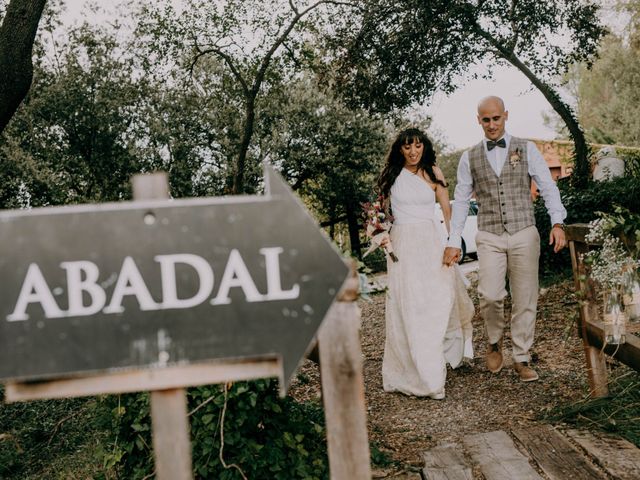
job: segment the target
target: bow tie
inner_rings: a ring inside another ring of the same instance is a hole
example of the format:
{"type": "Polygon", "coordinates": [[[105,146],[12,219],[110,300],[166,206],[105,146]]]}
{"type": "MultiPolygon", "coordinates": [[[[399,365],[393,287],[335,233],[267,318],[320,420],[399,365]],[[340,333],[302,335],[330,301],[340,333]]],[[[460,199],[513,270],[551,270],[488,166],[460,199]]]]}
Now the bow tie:
{"type": "Polygon", "coordinates": [[[506,148],[506,142],[504,138],[499,139],[501,140],[496,141],[488,140],[486,146],[487,144],[487,150],[490,151],[496,147],[497,146],[502,148],[506,148]]]}

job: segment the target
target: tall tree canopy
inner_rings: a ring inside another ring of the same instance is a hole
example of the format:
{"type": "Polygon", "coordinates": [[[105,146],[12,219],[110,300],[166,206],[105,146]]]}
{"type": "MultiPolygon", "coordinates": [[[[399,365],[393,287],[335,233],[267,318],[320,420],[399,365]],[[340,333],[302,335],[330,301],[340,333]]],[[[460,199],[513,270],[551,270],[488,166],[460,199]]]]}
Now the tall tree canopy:
{"type": "Polygon", "coordinates": [[[284,0],[269,2],[269,8],[264,8],[263,1],[249,0],[229,0],[225,2],[213,2],[206,0],[186,0],[179,15],[170,2],[148,2],[141,15],[141,31],[151,40],[150,45],[156,55],[171,51],[189,72],[193,73],[202,61],[214,56],[227,71],[221,73],[236,86],[227,85],[241,93],[242,99],[238,113],[242,119],[242,131],[237,143],[233,175],[229,187],[230,193],[242,193],[246,190],[245,179],[249,152],[256,125],[256,105],[260,95],[264,94],[278,78],[289,78],[305,61],[305,38],[318,27],[323,17],[316,15],[322,7],[332,6],[338,7],[345,3],[335,0],[284,0]]]}
{"type": "MultiPolygon", "coordinates": [[[[583,133],[570,107],[561,100],[557,90],[558,80],[575,61],[592,62],[598,45],[606,30],[598,17],[598,4],[590,0],[434,0],[426,2],[415,0],[361,0],[368,7],[362,9],[362,17],[347,18],[332,44],[339,55],[334,75],[344,92],[356,103],[378,111],[386,111],[423,100],[438,89],[450,92],[457,87],[456,82],[470,66],[483,60],[495,63],[508,63],[519,69],[546,98],[565,123],[575,142],[576,160],[575,176],[580,184],[589,176],[588,149],[583,133]]],[[[481,75],[491,76],[490,68],[481,75]]]]}
{"type": "Polygon", "coordinates": [[[571,87],[571,92],[575,97],[577,114],[589,140],[596,143],[617,144],[633,146],[640,146],[640,1],[633,0],[622,3],[619,8],[624,15],[619,15],[618,19],[627,17],[629,21],[621,32],[607,36],[600,47],[598,59],[591,69],[581,64],[571,71],[568,76],[571,87]]]}
{"type": "MultiPolygon", "coordinates": [[[[173,197],[227,194],[244,128],[244,91],[223,59],[215,55],[203,56],[189,72],[180,61],[191,57],[177,57],[159,48],[152,52],[116,22],[99,25],[82,24],[65,30],[51,49],[37,49],[35,83],[0,140],[0,208],[108,201],[129,198],[129,177],[134,173],[160,169],[168,172],[173,197]]],[[[245,191],[258,192],[263,176],[261,161],[269,160],[280,169],[320,221],[337,233],[342,222],[348,225],[351,249],[359,255],[359,204],[368,199],[386,147],[386,130],[383,120],[363,110],[349,108],[329,92],[320,91],[313,72],[296,64],[287,73],[284,59],[268,70],[255,113],[252,139],[244,169],[245,191]]]]}

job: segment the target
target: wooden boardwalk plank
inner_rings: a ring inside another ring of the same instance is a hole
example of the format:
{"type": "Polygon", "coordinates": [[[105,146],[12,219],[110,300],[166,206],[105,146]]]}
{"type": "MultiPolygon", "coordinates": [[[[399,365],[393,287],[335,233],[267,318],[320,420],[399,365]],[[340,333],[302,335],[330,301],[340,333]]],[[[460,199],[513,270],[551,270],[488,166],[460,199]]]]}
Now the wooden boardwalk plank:
{"type": "Polygon", "coordinates": [[[566,434],[585,450],[593,459],[601,467],[616,480],[635,480],[640,479],[640,449],[631,443],[621,438],[601,433],[584,431],[570,430],[566,434]]]}
{"type": "Polygon", "coordinates": [[[475,463],[479,464],[482,472],[486,480],[542,480],[542,478],[530,465],[527,458],[517,450],[512,440],[505,431],[495,431],[487,433],[476,434],[465,437],[463,442],[475,463]]]}
{"type": "Polygon", "coordinates": [[[473,480],[472,469],[464,457],[462,446],[455,444],[443,444],[426,451],[423,455],[425,466],[423,470],[423,476],[425,480],[473,480]]]}
{"type": "Polygon", "coordinates": [[[525,448],[550,480],[568,480],[572,479],[589,480],[602,480],[607,478],[589,464],[584,456],[580,453],[558,432],[548,425],[540,425],[518,430],[512,432],[517,439],[525,448]]]}

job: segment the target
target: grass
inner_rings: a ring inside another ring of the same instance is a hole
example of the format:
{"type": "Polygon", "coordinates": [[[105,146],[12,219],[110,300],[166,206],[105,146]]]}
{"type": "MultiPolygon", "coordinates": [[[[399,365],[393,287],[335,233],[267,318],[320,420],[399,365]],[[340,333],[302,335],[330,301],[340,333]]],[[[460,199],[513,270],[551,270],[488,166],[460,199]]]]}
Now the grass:
{"type": "Polygon", "coordinates": [[[609,386],[610,396],[605,398],[592,398],[588,397],[571,405],[563,406],[549,413],[545,419],[551,421],[561,421],[580,428],[601,430],[618,435],[640,447],[640,374],[623,366],[616,368],[620,371],[612,375],[609,386]]]}
{"type": "Polygon", "coordinates": [[[66,480],[91,478],[98,479],[114,478],[104,467],[101,453],[108,431],[100,423],[100,408],[96,398],[89,398],[23,402],[12,404],[4,404],[4,390],[0,387],[0,474],[0,478],[10,480],[62,479],[66,480]]]}

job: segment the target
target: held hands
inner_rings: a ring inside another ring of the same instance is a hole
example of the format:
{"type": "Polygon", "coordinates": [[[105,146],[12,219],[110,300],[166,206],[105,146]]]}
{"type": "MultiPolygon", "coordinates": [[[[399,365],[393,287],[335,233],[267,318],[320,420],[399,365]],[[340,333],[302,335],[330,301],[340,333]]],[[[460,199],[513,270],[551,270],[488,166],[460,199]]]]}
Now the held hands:
{"type": "Polygon", "coordinates": [[[444,251],[443,258],[443,264],[450,267],[456,264],[460,257],[461,253],[461,249],[453,247],[446,247],[444,251]]]}
{"type": "Polygon", "coordinates": [[[567,244],[565,233],[562,225],[557,224],[552,227],[549,238],[549,245],[554,245],[554,253],[557,253],[563,249],[567,244]]]}

